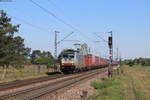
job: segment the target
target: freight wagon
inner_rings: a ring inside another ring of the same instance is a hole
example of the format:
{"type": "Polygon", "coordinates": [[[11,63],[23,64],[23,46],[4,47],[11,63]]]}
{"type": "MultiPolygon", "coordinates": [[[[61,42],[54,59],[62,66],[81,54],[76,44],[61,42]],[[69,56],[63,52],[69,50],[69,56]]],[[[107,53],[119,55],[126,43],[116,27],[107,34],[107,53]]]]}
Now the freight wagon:
{"type": "Polygon", "coordinates": [[[60,68],[61,72],[66,73],[73,73],[74,71],[89,70],[91,69],[104,67],[108,66],[108,61],[109,63],[108,59],[101,58],[97,56],[95,56],[91,54],[85,54],[81,51],[79,50],[69,49],[65,49],[67,50],[63,50],[60,54],[58,58],[59,58],[60,68]]]}

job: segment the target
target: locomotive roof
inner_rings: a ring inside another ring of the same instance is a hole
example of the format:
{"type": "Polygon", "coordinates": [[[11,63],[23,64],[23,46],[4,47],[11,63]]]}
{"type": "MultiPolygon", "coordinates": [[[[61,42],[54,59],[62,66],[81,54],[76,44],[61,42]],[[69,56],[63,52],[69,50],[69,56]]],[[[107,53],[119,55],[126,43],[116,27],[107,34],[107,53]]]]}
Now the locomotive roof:
{"type": "Polygon", "coordinates": [[[66,49],[61,52],[74,52],[78,50],[70,49],[66,49]]]}
{"type": "Polygon", "coordinates": [[[70,49],[65,49],[59,54],[58,58],[60,58],[60,57],[63,53],[68,52],[68,53],[71,52],[76,52],[78,50],[70,49]]]}

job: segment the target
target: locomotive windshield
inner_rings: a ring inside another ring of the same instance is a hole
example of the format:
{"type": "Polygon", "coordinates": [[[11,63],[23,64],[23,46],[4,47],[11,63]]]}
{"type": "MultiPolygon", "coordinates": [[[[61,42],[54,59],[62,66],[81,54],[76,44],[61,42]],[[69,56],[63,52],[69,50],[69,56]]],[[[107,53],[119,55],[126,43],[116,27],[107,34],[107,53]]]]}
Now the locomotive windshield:
{"type": "Polygon", "coordinates": [[[61,56],[64,58],[74,58],[74,53],[65,53],[61,56]]]}

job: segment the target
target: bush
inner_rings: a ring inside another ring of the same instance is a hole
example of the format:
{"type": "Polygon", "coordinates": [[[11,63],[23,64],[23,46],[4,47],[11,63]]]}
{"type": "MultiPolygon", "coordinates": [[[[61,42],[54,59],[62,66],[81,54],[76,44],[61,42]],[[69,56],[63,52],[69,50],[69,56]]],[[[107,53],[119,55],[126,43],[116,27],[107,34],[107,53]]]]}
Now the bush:
{"type": "Polygon", "coordinates": [[[91,86],[95,88],[95,89],[99,89],[106,88],[115,84],[117,84],[113,81],[101,82],[102,83],[98,82],[94,81],[95,82],[91,82],[91,86]]]}

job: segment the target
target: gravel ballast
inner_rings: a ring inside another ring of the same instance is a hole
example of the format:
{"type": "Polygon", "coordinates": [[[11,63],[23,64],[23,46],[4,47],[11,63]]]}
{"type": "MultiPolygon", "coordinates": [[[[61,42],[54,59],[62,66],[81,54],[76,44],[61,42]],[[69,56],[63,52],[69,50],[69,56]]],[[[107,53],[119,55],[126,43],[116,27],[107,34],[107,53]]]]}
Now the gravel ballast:
{"type": "Polygon", "coordinates": [[[107,72],[103,73],[97,75],[90,79],[85,80],[72,85],[59,90],[53,93],[49,94],[46,95],[40,98],[37,99],[40,100],[85,100],[85,99],[93,94],[95,94],[93,93],[97,91],[92,87],[90,85],[91,82],[94,81],[102,81],[101,79],[107,75],[107,72]]]}

